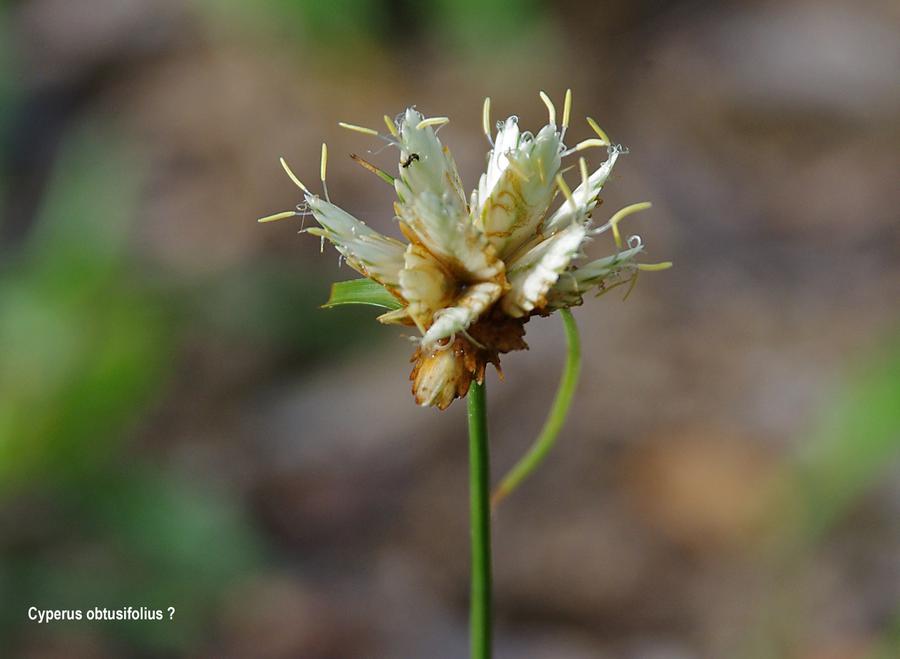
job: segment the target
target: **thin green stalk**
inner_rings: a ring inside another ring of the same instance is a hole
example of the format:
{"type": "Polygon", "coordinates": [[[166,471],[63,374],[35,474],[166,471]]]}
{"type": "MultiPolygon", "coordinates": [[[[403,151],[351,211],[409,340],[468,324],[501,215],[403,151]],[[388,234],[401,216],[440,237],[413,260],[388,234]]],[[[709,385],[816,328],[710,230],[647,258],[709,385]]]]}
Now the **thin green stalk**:
{"type": "Polygon", "coordinates": [[[514,490],[539,466],[555,443],[569,411],[581,370],[581,355],[579,335],[575,319],[569,309],[563,309],[559,312],[563,319],[568,348],[566,361],[558,389],[550,412],[539,435],[528,451],[513,467],[502,480],[492,496],[491,504],[495,507],[514,490]]]}
{"type": "Polygon", "coordinates": [[[471,659],[490,659],[492,653],[491,596],[492,587],[491,566],[491,540],[489,494],[490,471],[485,392],[485,385],[473,382],[467,396],[468,406],[470,484],[471,573],[470,630],[471,659]]]}

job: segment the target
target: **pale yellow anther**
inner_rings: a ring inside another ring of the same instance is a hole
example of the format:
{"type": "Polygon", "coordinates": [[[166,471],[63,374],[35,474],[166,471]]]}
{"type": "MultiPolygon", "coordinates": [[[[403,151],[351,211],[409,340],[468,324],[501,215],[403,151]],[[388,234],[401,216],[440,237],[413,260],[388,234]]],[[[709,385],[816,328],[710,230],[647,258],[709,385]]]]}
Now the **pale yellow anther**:
{"type": "Polygon", "coordinates": [[[582,184],[586,190],[589,182],[589,175],[586,161],[583,157],[579,157],[579,166],[582,180],[582,184]]]}
{"type": "Polygon", "coordinates": [[[586,117],[587,122],[591,128],[598,136],[605,143],[603,144],[607,146],[611,145],[611,142],[605,131],[603,131],[594,119],[590,117],[586,117]]]}
{"type": "Polygon", "coordinates": [[[344,122],[338,122],[338,125],[343,128],[360,133],[370,135],[377,136],[378,132],[373,129],[344,122]]]}
{"type": "Polygon", "coordinates": [[[434,117],[430,118],[424,119],[417,124],[416,129],[421,130],[427,127],[432,126],[439,126],[444,124],[449,123],[450,119],[447,117],[434,117]]]}
{"type": "Polygon", "coordinates": [[[297,211],[285,211],[260,218],[256,221],[259,223],[264,223],[276,221],[293,217],[297,215],[297,211]]]}
{"type": "Polygon", "coordinates": [[[304,193],[309,194],[309,191],[306,187],[293,172],[288,165],[283,157],[280,158],[280,163],[285,172],[294,184],[304,192],[304,193]]]}
{"type": "Polygon", "coordinates": [[[581,151],[589,148],[598,147],[604,147],[609,146],[609,143],[599,138],[589,138],[578,143],[573,149],[573,151],[581,151]]]}
{"type": "Polygon", "coordinates": [[[320,170],[320,180],[324,182],[326,180],[327,166],[328,153],[327,144],[323,142],[322,147],[321,153],[320,170]]]}
{"type": "Polygon", "coordinates": [[[397,128],[394,122],[388,115],[384,115],[383,117],[385,125],[386,125],[389,131],[394,137],[398,136],[397,128]]]}
{"type": "Polygon", "coordinates": [[[565,181],[561,174],[557,174],[555,179],[559,188],[563,193],[563,194],[570,203],[572,203],[573,207],[575,206],[575,201],[573,196],[571,190],[565,181]]]}
{"type": "Polygon", "coordinates": [[[608,223],[612,231],[617,248],[621,249],[623,245],[617,224],[631,214],[648,209],[653,205],[649,202],[642,202],[627,206],[616,212],[609,221],[608,223]]]}
{"type": "Polygon", "coordinates": [[[491,135],[490,119],[490,115],[491,101],[490,97],[486,97],[484,102],[483,109],[483,130],[486,136],[490,139],[491,135]]]}
{"type": "Polygon", "coordinates": [[[569,125],[572,101],[572,94],[571,89],[567,89],[565,96],[562,123],[562,127],[564,131],[569,125]]]}
{"type": "Polygon", "coordinates": [[[671,261],[662,262],[653,264],[637,264],[637,269],[645,271],[660,271],[668,269],[672,267],[673,263],[671,261]]]}
{"type": "Polygon", "coordinates": [[[556,109],[553,103],[549,97],[544,91],[540,91],[539,95],[541,99],[544,103],[547,108],[548,112],[548,124],[556,126],[556,109]]]}

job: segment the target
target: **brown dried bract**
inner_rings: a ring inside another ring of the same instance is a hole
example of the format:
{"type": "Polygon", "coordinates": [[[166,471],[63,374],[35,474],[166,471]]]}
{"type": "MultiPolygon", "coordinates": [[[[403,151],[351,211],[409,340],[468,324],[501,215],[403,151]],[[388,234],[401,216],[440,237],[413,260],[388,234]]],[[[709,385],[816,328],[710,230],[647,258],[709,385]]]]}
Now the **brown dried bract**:
{"type": "Polygon", "coordinates": [[[493,364],[501,374],[499,354],[529,348],[524,340],[526,318],[514,319],[497,312],[490,314],[470,327],[467,334],[455,337],[450,344],[445,344],[426,352],[418,348],[412,358],[414,366],[410,375],[414,397],[418,405],[434,405],[443,410],[447,408],[455,398],[465,396],[473,380],[482,384],[487,363],[493,364]]]}

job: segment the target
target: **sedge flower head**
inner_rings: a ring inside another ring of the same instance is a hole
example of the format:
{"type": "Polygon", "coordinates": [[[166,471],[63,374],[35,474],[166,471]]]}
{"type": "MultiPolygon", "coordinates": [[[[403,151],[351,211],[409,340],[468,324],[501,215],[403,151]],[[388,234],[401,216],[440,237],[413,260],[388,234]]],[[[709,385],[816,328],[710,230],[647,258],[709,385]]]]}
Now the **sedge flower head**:
{"type": "Polygon", "coordinates": [[[308,212],[320,225],[305,231],[330,242],[350,267],[384,287],[398,302],[399,308],[379,316],[380,322],[415,327],[419,334],[411,376],[413,396],[419,405],[446,408],[455,398],[465,396],[473,380],[482,382],[488,362],[499,368],[499,354],[526,348],[524,326],[530,317],[581,304],[586,293],[606,291],[616,285],[632,282],[641,269],[663,269],[671,264],[640,264],[636,259],[645,249],[638,235],[623,240],[617,223],[629,214],[649,207],[649,203],[630,205],[599,225],[592,216],[602,189],[624,149],[612,143],[592,119],[587,119],[597,136],[568,147],[564,143],[571,107],[571,92],[567,92],[561,121],[557,123],[556,108],[542,91],[541,97],[548,109],[548,123],[536,133],[521,130],[515,115],[490,127],[490,98],[484,102],[483,127],[490,144],[486,168],[472,194],[467,197],[451,154],[438,138],[438,129],[449,120],[443,117],[427,118],[411,107],[393,120],[385,116],[389,134],[345,123],[341,126],[385,140],[399,150],[398,176],[394,177],[358,157],[353,158],[396,188],[394,211],[403,240],[385,236],[331,202],[325,184],[327,149],[323,144],[321,167],[324,196],[311,193],[282,161],[286,172],[305,194],[301,211],[280,213],[261,220],[280,219],[308,212]],[[593,235],[611,232],[615,250],[608,256],[576,265],[593,235]],[[604,150],[607,158],[591,173],[583,154],[593,146],[604,150]],[[563,179],[570,157],[581,182],[572,187],[563,179]]]}

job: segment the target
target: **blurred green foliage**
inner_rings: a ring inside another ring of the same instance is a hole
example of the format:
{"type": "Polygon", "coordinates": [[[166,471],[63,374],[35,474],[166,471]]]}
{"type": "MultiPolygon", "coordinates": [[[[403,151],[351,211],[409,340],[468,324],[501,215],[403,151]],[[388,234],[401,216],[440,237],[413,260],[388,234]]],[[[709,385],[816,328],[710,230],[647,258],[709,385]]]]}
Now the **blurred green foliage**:
{"type": "MultiPolygon", "coordinates": [[[[773,510],[780,517],[775,545],[768,548],[766,571],[776,575],[775,592],[766,600],[755,624],[749,625],[743,656],[754,659],[769,659],[795,656],[813,616],[806,580],[813,579],[814,556],[827,545],[830,534],[854,513],[869,494],[883,483],[885,477],[900,461],[900,335],[894,334],[877,346],[872,357],[854,365],[854,373],[850,373],[803,445],[803,452],[787,468],[774,501],[773,510]]],[[[900,656],[900,628],[895,621],[882,631],[883,637],[870,652],[871,659],[883,659],[900,656]]],[[[900,620],[900,605],[898,601],[897,620],[900,620]]]]}
{"type": "MultiPolygon", "coordinates": [[[[328,283],[280,263],[247,263],[193,284],[164,277],[151,265],[139,262],[132,241],[141,181],[141,167],[102,128],[83,129],[65,143],[24,246],[0,264],[0,513],[15,531],[0,536],[0,636],[8,640],[30,631],[20,623],[28,606],[56,609],[176,607],[175,622],[96,622],[88,629],[130,650],[187,652],[208,637],[230,587],[262,565],[262,544],[237,501],[194,478],[190,483],[129,450],[128,438],[165,387],[185,332],[215,337],[225,345],[266,345],[286,368],[300,358],[308,368],[317,355],[338,353],[371,337],[377,323],[355,322],[345,314],[313,312],[327,299],[328,283]]],[[[66,623],[41,630],[41,634],[64,633],[66,623]]]]}
{"type": "Polygon", "coordinates": [[[424,39],[436,39],[436,45],[450,49],[450,55],[466,57],[482,55],[503,47],[527,45],[547,25],[548,19],[544,3],[539,0],[438,0],[431,2],[372,0],[270,0],[254,3],[242,3],[231,0],[199,0],[208,10],[227,15],[254,18],[277,24],[281,30],[289,33],[293,31],[299,42],[312,42],[320,54],[332,56],[355,55],[362,48],[370,48],[379,42],[385,45],[400,45],[402,50],[419,47],[424,39]]]}
{"type": "Polygon", "coordinates": [[[0,278],[0,441],[0,495],[19,484],[47,477],[78,477],[94,469],[107,457],[118,433],[153,394],[170,359],[170,342],[162,305],[135,277],[124,248],[136,190],[131,167],[98,141],[87,138],[69,148],[61,160],[27,249],[20,257],[5,263],[0,278]]]}
{"type": "Polygon", "coordinates": [[[136,266],[128,244],[135,212],[140,169],[104,137],[89,130],[67,143],[24,251],[0,269],[0,508],[17,531],[0,537],[0,628],[6,638],[23,629],[21,621],[27,607],[86,609],[92,607],[176,607],[177,621],[103,623],[100,629],[127,647],[183,649],[205,636],[230,580],[247,574],[258,561],[258,540],[239,508],[225,497],[124,456],[125,438],[159,391],[172,362],[176,317],[171,301],[136,266]]]}
{"type": "MultiPolygon", "coordinates": [[[[0,634],[6,638],[24,630],[21,622],[29,605],[50,609],[70,609],[144,607],[166,611],[170,605],[177,609],[172,621],[133,621],[90,623],[88,629],[111,638],[121,646],[144,649],[186,650],[208,639],[217,613],[230,585],[251,574],[262,556],[258,540],[233,500],[153,469],[133,467],[101,474],[79,488],[58,489],[51,484],[45,493],[53,503],[38,509],[43,517],[39,522],[21,520],[23,525],[36,527],[30,533],[32,542],[3,547],[3,560],[0,564],[0,587],[5,595],[0,601],[0,634]]],[[[56,624],[40,631],[41,636],[65,631],[67,626],[85,629],[85,622],[56,624]]]]}
{"type": "MultiPolygon", "coordinates": [[[[810,450],[800,466],[796,481],[801,498],[799,520],[792,532],[797,539],[799,551],[811,551],[820,545],[829,531],[852,513],[856,505],[868,494],[884,482],[884,478],[900,461],[900,335],[893,335],[862,365],[857,376],[850,379],[845,390],[828,410],[810,444],[810,450]]],[[[900,656],[900,601],[895,617],[884,631],[881,639],[868,655],[872,659],[886,659],[900,656]]]]}
{"type": "Polygon", "coordinates": [[[324,47],[345,45],[356,41],[378,37],[385,32],[389,24],[390,16],[386,10],[389,4],[378,0],[330,0],[326,2],[318,2],[314,0],[271,0],[271,10],[286,17],[303,28],[305,35],[324,47]]]}
{"type": "MultiPolygon", "coordinates": [[[[365,345],[380,336],[384,337],[392,330],[378,326],[370,310],[345,308],[328,312],[319,312],[319,308],[328,300],[329,282],[319,273],[304,273],[292,264],[273,259],[266,262],[249,264],[221,273],[183,293],[178,304],[183,310],[186,322],[201,323],[202,327],[196,329],[235,342],[262,346],[276,357],[276,366],[292,370],[301,361],[305,369],[326,363],[338,355],[365,345]]],[[[351,271],[346,267],[342,272],[346,277],[351,271]]]]}
{"type": "Polygon", "coordinates": [[[460,51],[480,55],[499,47],[527,44],[539,36],[539,31],[546,28],[548,20],[544,4],[538,0],[437,0],[429,5],[432,9],[428,18],[429,24],[451,42],[460,51]]]}
{"type": "Polygon", "coordinates": [[[851,511],[854,504],[880,482],[891,467],[897,464],[900,453],[900,337],[895,336],[881,345],[874,356],[858,367],[859,373],[847,381],[845,390],[837,396],[822,419],[808,444],[809,452],[804,456],[796,475],[796,486],[801,498],[799,533],[806,543],[814,542],[851,511]]]}

